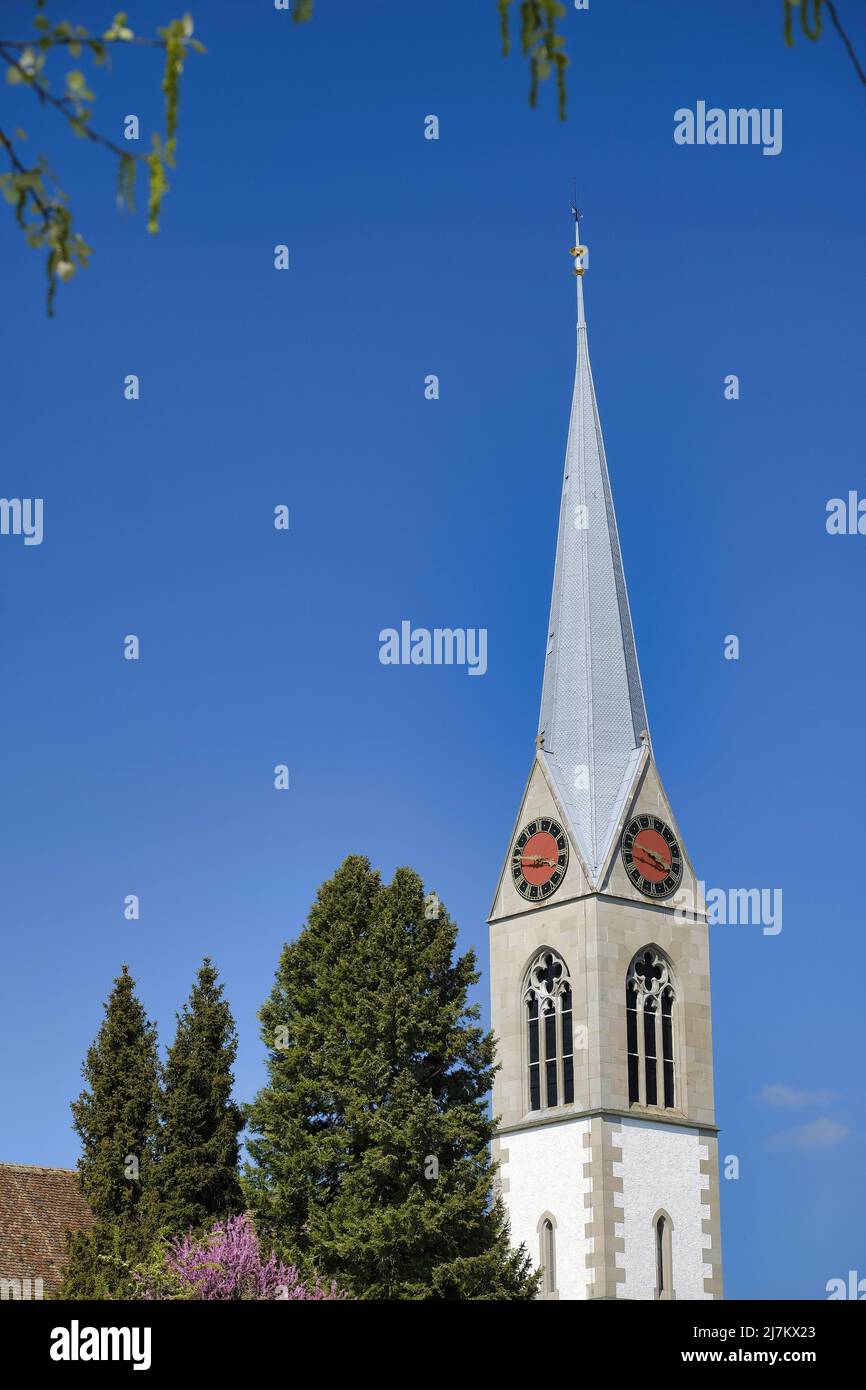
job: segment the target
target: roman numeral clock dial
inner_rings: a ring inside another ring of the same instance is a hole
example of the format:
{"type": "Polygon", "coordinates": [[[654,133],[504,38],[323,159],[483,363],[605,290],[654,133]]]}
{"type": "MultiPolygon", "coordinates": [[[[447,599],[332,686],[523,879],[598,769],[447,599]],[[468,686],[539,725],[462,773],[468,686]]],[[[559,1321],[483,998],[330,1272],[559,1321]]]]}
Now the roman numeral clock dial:
{"type": "Polygon", "coordinates": [[[628,876],[638,891],[649,898],[665,898],[675,891],[681,882],[683,870],[682,854],[677,840],[671,828],[657,816],[650,814],[641,814],[632,818],[623,832],[621,843],[621,856],[628,876]]]}
{"type": "Polygon", "coordinates": [[[531,821],[521,829],[514,843],[511,858],[511,868],[514,885],[524,898],[532,902],[545,900],[554,894],[564,878],[568,863],[569,848],[567,834],[557,820],[544,816],[531,821]]]}

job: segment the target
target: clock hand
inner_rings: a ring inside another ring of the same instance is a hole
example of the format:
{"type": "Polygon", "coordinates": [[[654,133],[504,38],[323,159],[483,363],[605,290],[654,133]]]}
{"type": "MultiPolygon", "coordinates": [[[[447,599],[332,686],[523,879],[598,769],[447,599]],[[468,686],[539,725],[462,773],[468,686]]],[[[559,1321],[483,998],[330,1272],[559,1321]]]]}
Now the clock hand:
{"type": "Polygon", "coordinates": [[[654,860],[659,867],[663,868],[666,872],[670,870],[671,865],[665,862],[661,856],[647,847],[639,845],[637,851],[654,860]]]}

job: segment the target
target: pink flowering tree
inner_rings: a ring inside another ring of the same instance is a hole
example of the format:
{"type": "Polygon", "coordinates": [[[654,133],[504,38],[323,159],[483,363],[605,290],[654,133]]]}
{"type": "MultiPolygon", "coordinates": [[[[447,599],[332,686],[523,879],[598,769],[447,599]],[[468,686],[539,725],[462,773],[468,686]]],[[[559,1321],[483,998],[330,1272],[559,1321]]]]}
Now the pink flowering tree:
{"type": "Polygon", "coordinates": [[[216,1223],[209,1234],[202,1238],[189,1234],[171,1241],[162,1253],[158,1269],[152,1266],[137,1273],[141,1297],[145,1299],[245,1300],[338,1300],[346,1297],[333,1282],[328,1285],[319,1279],[305,1284],[296,1267],[283,1264],[273,1255],[264,1260],[252,1223],[246,1214],[216,1223]]]}

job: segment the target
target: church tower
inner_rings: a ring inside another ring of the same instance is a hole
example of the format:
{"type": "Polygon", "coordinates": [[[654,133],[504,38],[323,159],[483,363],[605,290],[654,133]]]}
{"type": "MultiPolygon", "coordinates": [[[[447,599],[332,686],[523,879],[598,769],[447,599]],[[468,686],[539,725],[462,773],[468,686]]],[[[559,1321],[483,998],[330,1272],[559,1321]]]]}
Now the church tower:
{"type": "Polygon", "coordinates": [[[578,210],[573,258],[577,282],[577,352],[536,750],[489,917],[492,1013],[501,1067],[494,1086],[494,1112],[500,1118],[495,1150],[514,1245],[522,1242],[543,1272],[543,1297],[565,1299],[713,1299],[722,1297],[717,1146],[713,1096],[708,935],[704,902],[656,767],[649,732],[587,343],[582,285],[589,254],[580,241],[578,210]]]}

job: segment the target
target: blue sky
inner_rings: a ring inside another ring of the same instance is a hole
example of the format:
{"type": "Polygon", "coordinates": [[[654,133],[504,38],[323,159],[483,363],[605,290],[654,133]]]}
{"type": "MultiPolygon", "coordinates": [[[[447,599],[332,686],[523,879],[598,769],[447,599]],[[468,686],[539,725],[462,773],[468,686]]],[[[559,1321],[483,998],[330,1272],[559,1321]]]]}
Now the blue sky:
{"type": "MultiPolygon", "coordinates": [[[[204,952],[219,964],[239,1026],[238,1096],[250,1099],[264,1076],[255,1013],[269,989],[281,943],[299,929],[317,888],[348,852],[364,852],[386,874],[409,862],[441,896],[486,970],[486,915],[531,756],[538,709],[574,346],[568,205],[575,176],[591,258],[586,290],[592,354],[655,753],[692,859],[707,884],[783,889],[783,932],[720,925],[712,933],[716,1091],[721,1153],[739,1156],[740,1179],[721,1183],[728,1296],[822,1298],[827,1279],[866,1269],[861,1003],[857,989],[863,927],[861,818],[864,537],[826,535],[826,500],[865,488],[862,452],[866,103],[835,37],[783,47],[780,3],[598,1],[568,16],[569,121],[558,123],[552,89],[530,111],[522,59],[501,60],[494,0],[317,4],[313,23],[299,28],[270,4],[192,6],[207,50],[183,74],[179,160],[158,239],[115,211],[111,163],[3,90],[0,111],[50,153],[95,256],[45,319],[42,264],[5,215],[2,221],[2,496],[45,498],[44,544],[0,536],[0,684],[2,688],[2,1160],[72,1166],[78,1153],[67,1111],[112,978],[126,959],[165,1041],[204,952]],[[407,618],[417,625],[487,628],[489,671],[381,666],[377,633],[407,618]],[[674,111],[696,104],[783,108],[783,151],[674,144],[674,111]],[[122,660],[124,634],[141,636],[141,661],[122,660]],[[290,792],[272,789],[274,764],[290,766],[290,792]],[[123,920],[127,893],[141,895],[141,922],[123,920]],[[273,270],[274,244],[289,244],[291,270],[273,270]],[[289,533],[271,527],[277,503],[291,507],[289,533]],[[140,375],[141,400],[124,401],[123,378],[140,375]],[[727,633],[740,636],[740,661],[722,659],[727,633]],[[723,399],[726,374],[739,374],[740,400],[723,399]],[[440,376],[441,399],[424,400],[426,374],[440,376]],[[440,140],[422,138],[427,114],[440,117],[440,140]]],[[[98,78],[97,127],[119,138],[124,114],[157,117],[158,75],[152,55],[133,53],[98,78]]],[[[102,25],[111,8],[81,4],[75,19],[102,25]]]]}

